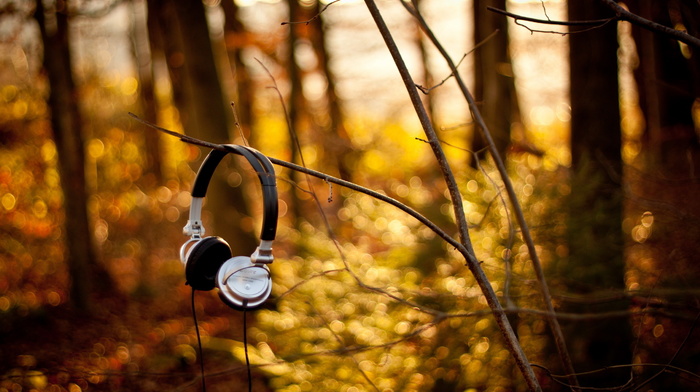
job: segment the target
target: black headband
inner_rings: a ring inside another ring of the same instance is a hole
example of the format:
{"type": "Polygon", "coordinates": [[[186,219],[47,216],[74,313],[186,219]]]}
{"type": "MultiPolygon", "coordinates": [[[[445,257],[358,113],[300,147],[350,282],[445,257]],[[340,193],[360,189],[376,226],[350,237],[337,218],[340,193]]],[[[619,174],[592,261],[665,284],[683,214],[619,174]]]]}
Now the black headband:
{"type": "MultiPolygon", "coordinates": [[[[258,175],[262,186],[263,202],[263,221],[260,239],[266,241],[271,241],[275,239],[278,214],[278,198],[274,168],[266,156],[253,148],[231,144],[223,145],[228,151],[212,150],[204,160],[195,178],[192,193],[192,198],[204,198],[210,181],[216,168],[221,161],[229,152],[241,155],[249,162],[258,175]]],[[[201,203],[192,203],[190,211],[190,222],[199,221],[201,214],[201,203]]]]}

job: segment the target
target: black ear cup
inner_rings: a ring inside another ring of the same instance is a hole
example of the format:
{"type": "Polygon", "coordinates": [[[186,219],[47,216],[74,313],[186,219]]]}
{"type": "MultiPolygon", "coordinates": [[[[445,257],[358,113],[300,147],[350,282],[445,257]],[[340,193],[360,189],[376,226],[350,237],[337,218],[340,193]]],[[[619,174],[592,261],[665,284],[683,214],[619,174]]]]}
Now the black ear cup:
{"type": "Polygon", "coordinates": [[[229,244],[220,237],[213,236],[204,238],[194,244],[188,252],[185,272],[187,283],[193,288],[197,290],[206,291],[212,290],[215,286],[215,280],[217,272],[224,263],[231,258],[232,254],[229,244]]]}
{"type": "Polygon", "coordinates": [[[264,265],[252,263],[250,257],[238,256],[226,261],[220,268],[216,277],[216,286],[219,290],[219,295],[223,302],[235,309],[243,310],[244,309],[250,310],[262,305],[270,295],[272,286],[271,281],[271,277],[269,269],[264,265]]]}

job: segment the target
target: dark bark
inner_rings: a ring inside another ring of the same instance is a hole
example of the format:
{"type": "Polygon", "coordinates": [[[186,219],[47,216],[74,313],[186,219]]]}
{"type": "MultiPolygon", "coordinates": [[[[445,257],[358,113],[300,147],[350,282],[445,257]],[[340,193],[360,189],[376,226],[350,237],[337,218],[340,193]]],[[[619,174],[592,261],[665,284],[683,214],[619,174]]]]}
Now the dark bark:
{"type": "MultiPolygon", "coordinates": [[[[685,145],[698,146],[692,116],[692,107],[700,89],[700,68],[697,50],[687,60],[676,42],[660,34],[655,34],[640,28],[633,27],[633,34],[637,47],[639,62],[635,75],[637,81],[639,94],[639,103],[644,113],[646,124],[644,143],[657,161],[648,163],[674,167],[685,151],[685,145]]],[[[641,0],[630,3],[634,11],[641,16],[669,26],[682,22],[684,27],[697,32],[699,5],[691,0],[678,0],[662,3],[641,0]]]]}
{"type": "MultiPolygon", "coordinates": [[[[699,125],[692,115],[694,106],[700,102],[700,80],[699,51],[694,48],[681,49],[679,42],[633,25],[632,34],[636,45],[639,61],[635,74],[639,96],[639,105],[644,117],[644,129],[639,141],[642,149],[626,171],[626,184],[629,190],[626,206],[627,216],[634,225],[626,254],[628,285],[641,290],[675,290],[679,294],[672,297],[660,294],[649,297],[646,302],[635,303],[635,307],[646,307],[650,302],[664,306],[673,305],[692,319],[697,312],[697,298],[682,293],[695,287],[700,275],[700,266],[697,262],[697,245],[700,241],[700,203],[695,202],[700,196],[700,148],[698,137],[699,125]]],[[[673,320],[649,316],[633,321],[639,326],[635,331],[639,340],[638,355],[641,361],[655,360],[665,362],[674,357],[673,364],[693,372],[700,370],[696,356],[700,346],[694,338],[684,341],[692,326],[691,321],[673,320]]],[[[665,2],[639,0],[628,2],[630,10],[642,17],[670,27],[682,27],[697,36],[699,26],[700,4],[693,0],[676,0],[665,2]]],[[[647,385],[650,390],[686,390],[695,388],[678,377],[658,377],[647,385]]],[[[650,375],[656,371],[648,368],[643,374],[650,375]]]]}
{"type": "MultiPolygon", "coordinates": [[[[621,254],[622,250],[621,151],[621,136],[618,87],[617,44],[617,33],[616,24],[609,24],[599,28],[570,35],[570,58],[571,142],[573,178],[571,202],[578,204],[571,207],[574,212],[586,206],[590,214],[572,214],[570,225],[570,256],[576,265],[588,266],[592,263],[606,267],[582,269],[580,277],[610,287],[621,287],[623,270],[621,254]],[[600,282],[608,276],[613,276],[613,281],[600,282]]],[[[588,20],[606,16],[606,8],[597,3],[570,2],[569,7],[569,20],[588,20]]]]}
{"type": "MultiPolygon", "coordinates": [[[[422,73],[423,86],[429,93],[424,94],[423,98],[426,108],[435,128],[438,129],[436,125],[435,111],[435,101],[431,93],[435,82],[431,74],[429,60],[427,44],[424,39],[424,35],[420,27],[419,23],[417,23],[416,28],[416,37],[415,35],[416,45],[419,50],[423,74],[422,73]]],[[[424,0],[415,0],[414,5],[420,13],[421,5],[424,0]]]]}
{"type": "MultiPolygon", "coordinates": [[[[157,123],[157,109],[154,85],[154,75],[152,50],[149,41],[148,27],[144,16],[141,12],[141,4],[137,4],[132,0],[132,47],[139,83],[139,97],[143,118],[150,122],[157,123]]],[[[145,156],[144,175],[142,180],[148,188],[162,182],[162,155],[160,149],[160,135],[155,132],[148,132],[144,134],[145,156]]]]}
{"type": "MultiPolygon", "coordinates": [[[[599,290],[624,289],[623,239],[622,234],[621,134],[618,86],[617,23],[610,23],[601,27],[569,35],[572,177],[567,228],[568,258],[559,264],[558,271],[577,283],[568,287],[571,292],[584,293],[599,290]]],[[[577,371],[586,371],[611,365],[631,362],[631,344],[629,324],[614,319],[570,324],[565,328],[572,347],[578,347],[571,354],[577,371]],[[607,332],[613,329],[617,332],[613,335],[607,332]]],[[[568,4],[568,20],[592,20],[604,18],[609,12],[601,3],[573,1],[568,4]]],[[[582,385],[604,386],[623,385],[629,375],[623,372],[610,372],[581,378],[582,385]]],[[[626,303],[595,305],[568,303],[562,310],[573,312],[600,312],[618,310],[625,307],[626,303]]]]}
{"type": "MultiPolygon", "coordinates": [[[[330,123],[323,141],[324,151],[329,160],[333,160],[338,169],[340,177],[351,182],[353,166],[352,157],[353,146],[345,127],[345,119],[340,100],[336,92],[335,76],[330,66],[329,53],[327,49],[325,18],[321,17],[310,25],[311,29],[310,37],[319,65],[319,70],[324,76],[327,82],[326,95],[327,106],[330,123]]],[[[315,4],[310,13],[317,16],[321,11],[320,2],[315,4]]]]}
{"type": "MultiPolygon", "coordinates": [[[[303,164],[299,149],[300,145],[298,130],[302,129],[301,123],[306,107],[305,100],[303,95],[302,76],[302,71],[296,61],[295,56],[296,46],[300,37],[298,29],[307,27],[304,25],[290,24],[289,27],[287,41],[287,56],[286,61],[287,75],[290,86],[290,94],[287,105],[287,109],[288,123],[291,128],[290,130],[289,146],[291,153],[290,162],[303,164]]],[[[295,189],[294,198],[291,202],[290,210],[294,217],[297,227],[301,222],[301,218],[302,213],[300,204],[300,200],[306,197],[301,190],[295,189]]],[[[289,20],[293,22],[298,21],[305,20],[303,11],[298,0],[287,0],[289,20]]],[[[291,175],[293,180],[297,183],[301,182],[302,176],[294,171],[291,175]]]]}
{"type": "Polygon", "coordinates": [[[224,0],[221,4],[225,15],[224,38],[230,65],[233,69],[233,73],[235,80],[235,93],[234,100],[236,113],[240,126],[243,130],[244,134],[248,136],[253,120],[253,86],[243,59],[243,50],[247,44],[248,39],[245,28],[238,15],[238,7],[234,0],[224,0]]]}
{"type": "MultiPolygon", "coordinates": [[[[204,4],[199,0],[150,0],[150,8],[160,28],[173,89],[174,100],[180,111],[182,122],[186,133],[198,138],[216,143],[226,143],[231,140],[229,132],[230,108],[225,101],[219,78],[205,14],[204,4]]],[[[239,170],[237,165],[224,163],[214,174],[207,193],[206,210],[212,224],[209,228],[209,233],[223,237],[231,244],[234,254],[250,254],[258,243],[250,225],[248,231],[239,223],[249,215],[241,187],[230,187],[227,180],[231,172],[239,170]]],[[[203,151],[199,159],[193,163],[193,169],[197,170],[205,152],[203,151]]]]}
{"type": "MultiPolygon", "coordinates": [[[[475,45],[479,44],[497,31],[499,31],[474,52],[474,72],[475,76],[474,97],[480,105],[481,113],[495,143],[500,156],[504,158],[510,142],[511,123],[519,121],[519,112],[509,51],[507,19],[493,12],[488,11],[486,7],[490,6],[504,10],[506,6],[506,0],[474,0],[473,4],[474,20],[474,28],[473,33],[475,45]]],[[[475,129],[473,136],[471,150],[480,151],[486,149],[486,143],[475,129]]],[[[478,158],[484,159],[487,154],[481,153],[478,158]]]]}
{"type": "MultiPolygon", "coordinates": [[[[51,117],[51,125],[57,150],[59,169],[64,196],[65,228],[64,237],[67,247],[67,258],[71,282],[71,303],[80,310],[89,311],[92,303],[90,296],[95,285],[95,275],[92,267],[96,261],[92,233],[89,222],[85,176],[84,147],[82,136],[82,123],[78,105],[78,98],[72,73],[68,31],[68,20],[65,10],[45,9],[42,1],[37,1],[35,16],[39,26],[44,48],[44,66],[50,90],[48,101],[51,117]]],[[[66,4],[59,2],[58,7],[66,4]]]]}

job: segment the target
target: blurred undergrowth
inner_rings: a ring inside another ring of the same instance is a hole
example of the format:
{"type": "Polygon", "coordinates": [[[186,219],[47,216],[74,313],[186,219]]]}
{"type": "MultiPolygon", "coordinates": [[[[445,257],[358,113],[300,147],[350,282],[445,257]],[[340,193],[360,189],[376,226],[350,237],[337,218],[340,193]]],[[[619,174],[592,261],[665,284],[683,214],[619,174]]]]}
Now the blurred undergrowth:
{"type": "MultiPolygon", "coordinates": [[[[86,126],[86,152],[92,222],[101,262],[116,282],[115,294],[98,300],[99,310],[91,319],[74,313],[68,304],[68,277],[64,255],[62,197],[42,91],[8,84],[0,89],[0,138],[0,217],[0,364],[0,390],[157,390],[187,386],[197,377],[194,329],[189,308],[189,288],[184,285],[177,251],[183,239],[180,233],[189,204],[189,188],[193,174],[189,163],[199,157],[199,149],[166,137],[161,142],[163,179],[145,171],[144,129],[128,120],[127,111],[139,112],[135,89],[119,81],[94,77],[84,79],[82,106],[86,126]]],[[[309,192],[308,182],[292,184],[289,171],[278,169],[282,203],[300,202],[304,214],[298,221],[284,208],[275,250],[273,305],[256,313],[249,341],[256,368],[274,390],[421,391],[448,386],[481,390],[520,390],[525,387],[514,380],[512,365],[483,298],[458,253],[446,246],[435,234],[399,210],[366,196],[319,182],[313,185],[323,206],[321,212],[305,192],[291,192],[296,187],[309,192]]],[[[384,192],[419,211],[449,232],[454,225],[448,199],[426,143],[416,140],[419,131],[406,124],[355,118],[348,120],[348,131],[357,148],[353,164],[357,183],[384,192]]],[[[474,247],[497,293],[508,307],[541,308],[527,253],[500,195],[501,185],[494,167],[486,163],[478,171],[468,167],[469,152],[446,145],[460,182],[474,247]]],[[[510,156],[509,167],[546,266],[565,256],[562,198],[569,195],[564,123],[530,129],[530,141],[549,146],[543,158],[515,151],[510,156]]],[[[210,390],[218,390],[241,374],[240,315],[223,306],[213,293],[197,295],[208,371],[217,373],[210,390]]],[[[515,326],[531,361],[548,365],[546,325],[540,317],[520,315],[515,326]]],[[[264,129],[266,137],[257,147],[271,156],[287,157],[285,121],[274,121],[276,114],[260,113],[257,131],[264,129]]],[[[308,134],[301,139],[309,167],[323,167],[323,151],[308,134]]],[[[177,130],[178,113],[171,105],[159,112],[161,124],[177,130]]],[[[445,141],[461,146],[468,128],[443,131],[445,141]]],[[[258,185],[233,180],[254,200],[258,185]]]]}

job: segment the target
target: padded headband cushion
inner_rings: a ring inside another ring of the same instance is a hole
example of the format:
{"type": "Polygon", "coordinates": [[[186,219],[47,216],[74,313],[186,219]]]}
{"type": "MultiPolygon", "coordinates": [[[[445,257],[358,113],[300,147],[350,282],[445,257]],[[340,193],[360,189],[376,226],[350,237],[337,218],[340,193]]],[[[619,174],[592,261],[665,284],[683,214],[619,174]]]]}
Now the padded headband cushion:
{"type": "Polygon", "coordinates": [[[218,271],[224,262],[231,258],[232,254],[228,243],[220,237],[206,237],[192,246],[187,257],[188,261],[186,265],[185,272],[187,284],[197,290],[207,291],[212,290],[215,286],[215,279],[218,271]]]}
{"type": "MultiPolygon", "coordinates": [[[[251,148],[235,145],[223,145],[229,151],[244,156],[259,176],[262,185],[263,201],[263,223],[260,239],[270,241],[275,239],[278,214],[278,198],[274,168],[268,158],[258,151],[251,148]]],[[[212,150],[202,164],[196,176],[195,181],[193,186],[192,197],[197,198],[201,198],[205,197],[208,186],[215,169],[223,158],[229,152],[218,150],[212,150]]],[[[190,216],[201,216],[201,211],[194,211],[193,208],[190,212],[190,216]]]]}

